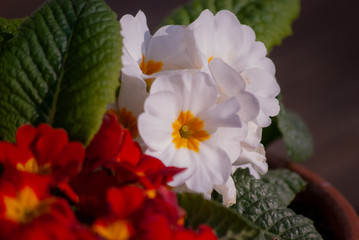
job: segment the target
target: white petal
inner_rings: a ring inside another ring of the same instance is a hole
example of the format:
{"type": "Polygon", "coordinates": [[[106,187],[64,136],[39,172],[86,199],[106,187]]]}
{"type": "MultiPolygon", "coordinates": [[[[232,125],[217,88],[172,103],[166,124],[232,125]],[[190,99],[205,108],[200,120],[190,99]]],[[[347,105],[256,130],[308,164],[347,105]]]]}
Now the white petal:
{"type": "Polygon", "coordinates": [[[224,128],[218,128],[217,130],[211,137],[208,141],[211,145],[215,145],[225,151],[229,158],[231,162],[232,163],[237,160],[241,152],[241,146],[240,142],[243,140],[246,135],[247,130],[244,128],[226,128],[222,127],[224,128]]]}
{"type": "Polygon", "coordinates": [[[248,82],[246,90],[252,93],[256,96],[266,97],[269,98],[273,98],[277,96],[279,94],[280,90],[279,86],[276,80],[272,75],[267,72],[260,69],[252,68],[254,69],[248,69],[242,72],[241,73],[242,77],[248,82]]]}
{"type": "Polygon", "coordinates": [[[245,164],[250,163],[257,172],[262,175],[266,173],[268,170],[268,165],[266,161],[265,150],[262,144],[260,144],[255,150],[247,149],[243,149],[242,153],[238,159],[234,164],[236,166],[245,164]]]}
{"type": "Polygon", "coordinates": [[[266,98],[258,97],[259,102],[260,106],[260,111],[254,122],[255,122],[261,127],[266,127],[270,125],[271,124],[271,120],[269,116],[275,116],[279,113],[280,109],[279,103],[277,99],[275,98],[266,98]]]}
{"type": "Polygon", "coordinates": [[[232,62],[233,60],[244,45],[243,44],[243,37],[242,26],[235,15],[231,12],[226,10],[222,10],[217,13],[214,17],[214,34],[213,34],[215,41],[216,52],[214,57],[220,57],[226,62],[232,62]],[[238,51],[234,51],[235,48],[238,51]]]}
{"type": "Polygon", "coordinates": [[[204,63],[212,56],[213,56],[215,49],[215,43],[213,38],[214,28],[214,17],[212,13],[207,9],[203,11],[200,15],[193,23],[188,26],[189,29],[194,31],[193,32],[194,36],[198,50],[207,58],[202,62],[204,63]]]}
{"type": "Polygon", "coordinates": [[[142,55],[145,54],[148,44],[151,38],[151,35],[147,26],[146,18],[143,12],[139,11],[135,17],[128,14],[123,16],[120,21],[121,27],[121,34],[123,37],[123,46],[127,51],[130,57],[137,61],[142,59],[142,55]]]}
{"type": "Polygon", "coordinates": [[[194,61],[188,53],[187,48],[194,45],[193,35],[188,29],[183,26],[169,25],[161,28],[155,33],[149,44],[146,55],[146,61],[151,60],[157,61],[161,61],[164,65],[161,71],[164,71],[178,69],[183,69],[198,68],[199,63],[194,61]]]}
{"type": "Polygon", "coordinates": [[[173,93],[169,92],[161,92],[149,96],[145,102],[145,112],[140,115],[138,119],[138,129],[141,136],[144,141],[150,150],[160,151],[167,147],[172,141],[172,133],[173,131],[172,126],[173,122],[177,119],[179,113],[180,107],[180,103],[178,98],[173,93]]]}
{"type": "Polygon", "coordinates": [[[274,116],[278,115],[278,114],[280,110],[279,101],[275,98],[266,98],[258,97],[259,102],[261,111],[263,111],[266,115],[270,116],[274,116]]]}
{"type": "Polygon", "coordinates": [[[236,190],[234,182],[232,177],[229,177],[226,183],[225,183],[221,185],[214,186],[214,189],[223,196],[223,204],[227,207],[228,207],[236,203],[236,190]]]}
{"type": "Polygon", "coordinates": [[[199,73],[193,74],[186,72],[187,73],[173,75],[164,77],[165,76],[158,77],[151,87],[151,94],[163,91],[171,91],[177,94],[182,104],[182,111],[190,110],[192,114],[196,115],[200,112],[209,108],[216,102],[217,96],[217,89],[215,85],[209,75],[203,73],[199,73]]]}
{"type": "Polygon", "coordinates": [[[178,149],[172,144],[163,151],[158,152],[149,150],[146,151],[146,154],[156,157],[162,161],[166,166],[174,166],[180,168],[187,168],[180,173],[175,175],[173,180],[169,184],[170,186],[175,187],[182,185],[197,172],[198,164],[194,159],[194,155],[193,157],[194,152],[190,150],[182,148],[178,149]]]}
{"type": "MultiPolygon", "coordinates": [[[[250,27],[246,25],[242,25],[242,30],[243,38],[240,52],[238,52],[238,55],[243,56],[247,55],[248,52],[252,50],[252,46],[255,41],[256,37],[254,30],[250,27]]],[[[266,55],[265,53],[264,57],[266,55]]]]}
{"type": "Polygon", "coordinates": [[[254,95],[244,90],[246,86],[244,80],[239,73],[227,64],[220,59],[216,58],[211,61],[209,65],[212,75],[219,87],[221,96],[220,97],[220,102],[234,96],[238,99],[241,107],[239,113],[242,120],[248,121],[252,120],[258,115],[259,111],[259,105],[258,101],[254,95]]]}
{"type": "Polygon", "coordinates": [[[240,128],[242,124],[240,119],[237,113],[238,113],[239,109],[239,104],[237,99],[233,97],[220,104],[217,104],[212,107],[206,112],[198,115],[200,119],[206,119],[205,124],[205,129],[207,129],[213,131],[218,127],[227,127],[240,128]]]}
{"type": "Polygon", "coordinates": [[[248,130],[246,138],[241,142],[241,145],[243,145],[248,148],[256,149],[260,143],[262,135],[262,128],[260,128],[256,123],[249,121],[251,122],[247,122],[247,126],[248,130]]]}
{"type": "Polygon", "coordinates": [[[195,191],[204,193],[210,191],[213,187],[213,185],[221,185],[225,183],[228,179],[230,175],[231,171],[231,163],[227,155],[224,151],[213,145],[201,144],[200,150],[192,161],[196,162],[199,166],[194,174],[186,183],[189,188],[195,191]]]}
{"type": "Polygon", "coordinates": [[[157,118],[146,113],[142,113],[138,119],[138,127],[139,133],[144,142],[149,149],[155,151],[160,151],[166,148],[171,144],[172,140],[172,131],[173,133],[172,127],[170,123],[157,118]]]}
{"type": "Polygon", "coordinates": [[[136,78],[130,77],[126,75],[122,75],[121,82],[121,86],[119,95],[118,106],[120,110],[123,107],[130,111],[137,117],[144,111],[144,103],[148,95],[147,91],[146,90],[146,84],[143,80],[136,78]]]}

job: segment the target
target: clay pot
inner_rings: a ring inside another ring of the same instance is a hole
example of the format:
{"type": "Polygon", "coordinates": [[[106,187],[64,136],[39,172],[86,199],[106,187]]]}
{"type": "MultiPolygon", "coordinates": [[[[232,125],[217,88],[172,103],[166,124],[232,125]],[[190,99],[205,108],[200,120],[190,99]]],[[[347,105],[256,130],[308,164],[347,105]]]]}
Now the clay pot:
{"type": "MultiPolygon", "coordinates": [[[[359,240],[359,219],[357,214],[349,203],[338,190],[337,190],[328,182],[313,172],[298,164],[294,163],[272,156],[268,156],[268,161],[270,168],[287,168],[301,175],[308,183],[306,190],[299,194],[297,196],[289,207],[297,213],[308,217],[314,221],[314,224],[325,240],[335,239],[336,240],[359,240]]],[[[353,186],[355,191],[356,186],[353,186]]]]}

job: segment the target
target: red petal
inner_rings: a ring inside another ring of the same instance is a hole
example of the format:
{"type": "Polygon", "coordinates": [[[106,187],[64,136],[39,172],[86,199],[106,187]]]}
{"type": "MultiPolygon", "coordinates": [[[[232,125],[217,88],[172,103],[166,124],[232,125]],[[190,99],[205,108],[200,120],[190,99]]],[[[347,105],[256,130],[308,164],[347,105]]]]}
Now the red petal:
{"type": "Polygon", "coordinates": [[[37,132],[34,127],[28,124],[27,124],[18,128],[17,132],[16,133],[16,145],[21,148],[24,149],[30,148],[29,147],[32,141],[36,138],[37,134],[37,132]]]}
{"type": "Polygon", "coordinates": [[[126,218],[127,217],[134,212],[140,209],[144,203],[145,198],[144,197],[144,190],[138,187],[134,186],[123,186],[125,187],[117,188],[110,188],[107,192],[107,200],[109,203],[114,214],[115,213],[118,217],[122,218],[126,218]]]}
{"type": "Polygon", "coordinates": [[[53,163],[56,159],[58,155],[60,155],[64,148],[67,144],[68,142],[68,138],[67,134],[64,130],[60,129],[53,129],[50,131],[48,131],[39,137],[36,143],[34,151],[34,155],[39,165],[42,165],[46,163],[53,163]]]}
{"type": "Polygon", "coordinates": [[[115,160],[117,155],[118,154],[122,144],[123,144],[124,130],[120,125],[117,120],[117,116],[110,114],[106,114],[103,119],[101,127],[98,133],[94,137],[89,145],[86,149],[86,154],[87,164],[92,165],[99,161],[104,160],[115,160]]]}

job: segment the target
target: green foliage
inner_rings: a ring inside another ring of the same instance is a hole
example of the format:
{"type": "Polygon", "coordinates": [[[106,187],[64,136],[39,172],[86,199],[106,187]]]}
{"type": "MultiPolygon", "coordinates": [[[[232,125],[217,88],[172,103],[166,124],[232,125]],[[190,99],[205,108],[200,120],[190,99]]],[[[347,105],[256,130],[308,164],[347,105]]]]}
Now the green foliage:
{"type": "Polygon", "coordinates": [[[304,190],[307,183],[296,173],[286,169],[274,169],[276,170],[271,170],[267,172],[267,174],[262,177],[261,180],[271,186],[274,194],[283,202],[284,206],[288,206],[292,201],[295,198],[296,194],[304,190]]]}
{"type": "Polygon", "coordinates": [[[273,118],[272,119],[272,124],[268,127],[263,129],[262,139],[262,143],[266,146],[272,142],[277,138],[282,137],[286,147],[287,152],[290,158],[294,161],[302,161],[310,157],[313,153],[313,143],[311,134],[307,126],[300,116],[286,109],[283,103],[282,97],[279,95],[280,110],[281,108],[279,115],[273,118]]]}
{"type": "Polygon", "coordinates": [[[46,122],[56,127],[61,127],[67,130],[72,140],[78,140],[87,144],[100,126],[107,104],[114,101],[116,88],[121,67],[121,45],[120,26],[115,15],[103,0],[50,0],[22,24],[17,34],[11,30],[16,36],[5,42],[0,55],[0,136],[6,140],[14,141],[14,136],[17,128],[22,124],[29,123],[36,125],[42,122],[46,122]]]}
{"type": "Polygon", "coordinates": [[[187,227],[191,227],[197,229],[199,225],[204,224],[211,226],[216,233],[219,239],[224,240],[254,240],[275,239],[273,234],[266,234],[258,228],[249,223],[247,220],[235,212],[217,203],[203,199],[200,195],[186,193],[178,195],[179,204],[186,210],[187,214],[186,223],[187,227]]]}
{"type": "Polygon", "coordinates": [[[27,18],[9,19],[5,19],[7,18],[0,17],[0,44],[10,39],[18,33],[18,30],[20,26],[27,18]]]}
{"type": "Polygon", "coordinates": [[[282,104],[280,112],[278,116],[278,128],[283,136],[283,140],[285,144],[288,154],[292,160],[297,161],[305,160],[307,158],[312,155],[313,151],[313,143],[311,134],[308,128],[300,116],[295,113],[285,109],[282,104]]]}
{"type": "MultiPolygon", "coordinates": [[[[237,191],[237,203],[233,206],[239,213],[264,231],[269,232],[278,236],[282,239],[298,239],[307,240],[322,239],[322,238],[313,225],[311,220],[301,215],[297,215],[291,210],[286,207],[289,201],[292,197],[292,193],[286,189],[275,188],[267,182],[275,181],[283,185],[291,177],[289,173],[286,173],[282,180],[279,180],[280,176],[280,171],[271,175],[264,181],[255,179],[250,175],[248,169],[238,169],[233,176],[237,191]],[[279,190],[281,194],[277,194],[279,190]]],[[[299,189],[300,189],[301,182],[298,186],[296,184],[288,184],[288,188],[295,185],[295,189],[292,189],[293,193],[299,189]]]]}
{"type": "Polygon", "coordinates": [[[292,22],[296,19],[300,11],[300,0],[192,0],[187,4],[177,9],[165,19],[164,24],[177,24],[188,25],[196,19],[204,9],[210,9],[214,14],[217,12],[224,9],[232,11],[238,18],[241,23],[251,26],[256,33],[256,39],[263,42],[269,51],[276,45],[279,45],[283,39],[292,33],[291,26],[292,22]]]}
{"type": "Polygon", "coordinates": [[[271,125],[262,129],[262,136],[261,143],[266,147],[271,143],[282,136],[282,135],[279,129],[278,128],[278,117],[276,116],[277,117],[272,117],[271,120],[272,120],[271,125]]]}

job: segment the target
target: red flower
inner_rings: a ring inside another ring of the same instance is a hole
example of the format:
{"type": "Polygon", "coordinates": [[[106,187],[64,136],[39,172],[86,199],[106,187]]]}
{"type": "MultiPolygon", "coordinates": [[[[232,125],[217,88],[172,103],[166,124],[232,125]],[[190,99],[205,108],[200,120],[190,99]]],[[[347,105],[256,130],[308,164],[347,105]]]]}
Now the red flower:
{"type": "Polygon", "coordinates": [[[62,181],[67,181],[72,177],[79,173],[84,159],[84,149],[81,143],[77,142],[69,142],[67,133],[61,129],[54,129],[45,124],[41,124],[35,128],[30,125],[24,125],[17,130],[16,137],[16,144],[5,142],[0,142],[0,161],[4,166],[6,168],[15,168],[20,171],[43,175],[51,175],[55,183],[62,181]]]}
{"type": "Polygon", "coordinates": [[[64,199],[57,198],[50,195],[48,186],[51,179],[47,176],[35,175],[27,172],[13,171],[7,169],[1,179],[0,184],[0,238],[3,239],[55,239],[69,239],[77,239],[76,234],[83,235],[82,231],[85,231],[76,220],[72,210],[68,204],[64,199]]]}
{"type": "Polygon", "coordinates": [[[136,165],[140,159],[141,151],[139,145],[136,143],[134,143],[129,132],[121,127],[117,120],[117,116],[110,114],[106,114],[103,119],[101,127],[98,133],[94,137],[89,145],[86,149],[86,160],[85,164],[86,168],[92,170],[97,167],[104,165],[108,163],[121,162],[126,162],[132,165],[136,165]]]}
{"type": "Polygon", "coordinates": [[[77,206],[78,215],[87,222],[91,222],[94,218],[102,216],[108,214],[108,205],[106,199],[106,193],[109,188],[117,186],[121,186],[120,185],[116,177],[110,174],[105,170],[99,170],[94,172],[87,172],[83,171],[70,182],[70,185],[78,197],[77,206]]]}

